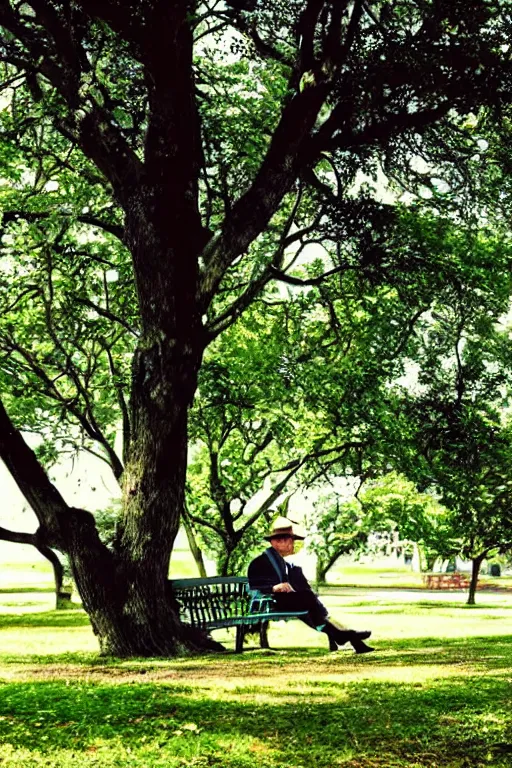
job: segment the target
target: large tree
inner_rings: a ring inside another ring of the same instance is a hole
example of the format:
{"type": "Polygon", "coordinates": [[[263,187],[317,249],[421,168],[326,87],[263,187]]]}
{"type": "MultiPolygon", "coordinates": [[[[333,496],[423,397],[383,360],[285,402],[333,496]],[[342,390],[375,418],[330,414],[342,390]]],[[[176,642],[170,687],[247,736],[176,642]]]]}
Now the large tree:
{"type": "MultiPolygon", "coordinates": [[[[126,417],[130,429],[122,478],[124,498],[123,522],[113,551],[102,545],[90,513],[67,506],[1,404],[0,408],[0,454],[38,517],[40,541],[68,554],[77,586],[103,651],[119,655],[175,654],[185,647],[200,647],[202,639],[183,630],[166,589],[168,562],[183,507],[187,456],[187,421],[205,348],[240,315],[273,279],[298,282],[289,248],[319,233],[332,239],[324,271],[373,270],[382,255],[374,242],[370,212],[352,201],[357,170],[373,172],[380,162],[396,177],[412,179],[411,158],[419,154],[437,168],[444,163],[452,187],[463,182],[475,147],[475,132],[466,130],[463,114],[498,115],[510,92],[509,23],[505,3],[471,0],[464,2],[290,0],[282,4],[265,0],[195,2],[182,0],[33,0],[22,2],[0,1],[4,98],[13,123],[3,137],[8,168],[21,145],[25,147],[25,169],[11,170],[11,191],[17,194],[29,175],[51,181],[53,168],[67,174],[75,192],[84,179],[97,186],[99,203],[90,198],[80,206],[42,184],[35,196],[15,194],[3,205],[12,245],[20,245],[29,221],[48,219],[54,247],[61,248],[60,228],[71,222],[100,227],[121,241],[135,282],[137,337],[131,365],[131,391],[126,417]]],[[[16,248],[11,248],[2,273],[16,277],[16,248]]],[[[90,247],[76,254],[75,268],[91,263],[90,247]]],[[[30,280],[30,257],[20,273],[30,280]]],[[[83,385],[75,380],[66,401],[83,385]]],[[[54,283],[48,286],[51,314],[54,283]]],[[[86,387],[79,409],[90,395],[86,387]]]]}

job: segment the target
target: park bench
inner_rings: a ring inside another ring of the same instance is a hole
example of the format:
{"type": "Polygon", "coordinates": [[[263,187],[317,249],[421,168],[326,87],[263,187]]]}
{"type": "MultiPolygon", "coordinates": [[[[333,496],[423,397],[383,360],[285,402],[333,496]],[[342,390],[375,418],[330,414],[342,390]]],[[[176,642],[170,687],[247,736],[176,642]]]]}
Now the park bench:
{"type": "Polygon", "coordinates": [[[207,630],[229,627],[236,627],[236,653],[242,653],[245,634],[258,632],[261,648],[269,648],[267,633],[269,621],[288,620],[305,615],[308,611],[296,612],[284,612],[276,610],[276,605],[272,596],[250,589],[247,577],[211,577],[209,578],[192,578],[173,580],[169,582],[172,592],[180,607],[180,617],[183,622],[195,628],[207,630]]]}
{"type": "Polygon", "coordinates": [[[469,581],[466,575],[458,572],[451,572],[447,573],[432,573],[424,574],[424,582],[427,589],[451,590],[452,589],[467,589],[469,586],[469,581]]]}

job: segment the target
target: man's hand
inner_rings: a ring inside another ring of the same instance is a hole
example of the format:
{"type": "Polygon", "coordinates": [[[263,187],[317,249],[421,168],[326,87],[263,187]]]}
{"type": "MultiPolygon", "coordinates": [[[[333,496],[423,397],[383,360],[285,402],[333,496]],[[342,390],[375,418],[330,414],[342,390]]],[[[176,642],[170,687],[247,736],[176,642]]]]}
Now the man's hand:
{"type": "Polygon", "coordinates": [[[289,592],[293,592],[295,591],[292,586],[287,582],[283,582],[285,583],[280,583],[273,586],[273,592],[285,593],[289,592]]]}

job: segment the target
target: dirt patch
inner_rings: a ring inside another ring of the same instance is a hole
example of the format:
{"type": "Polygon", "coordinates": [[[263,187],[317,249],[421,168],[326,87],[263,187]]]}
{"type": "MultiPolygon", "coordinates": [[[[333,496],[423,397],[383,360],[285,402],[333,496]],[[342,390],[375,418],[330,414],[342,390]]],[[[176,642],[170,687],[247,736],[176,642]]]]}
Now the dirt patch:
{"type": "Polygon", "coordinates": [[[363,680],[389,680],[390,676],[395,680],[406,683],[413,681],[418,682],[447,677],[484,674],[484,670],[478,669],[471,662],[447,664],[438,664],[433,657],[428,663],[418,655],[417,663],[409,657],[406,664],[401,663],[400,654],[389,650],[372,658],[359,658],[349,653],[330,654],[318,659],[287,659],[285,654],[277,654],[273,657],[243,660],[230,658],[182,660],[177,662],[130,662],[108,665],[96,664],[92,666],[69,663],[43,664],[11,664],[0,667],[0,680],[4,682],[85,682],[91,684],[175,684],[178,688],[182,685],[204,688],[219,688],[225,690],[258,686],[275,686],[277,680],[287,681],[298,689],[315,685],[324,685],[356,682],[363,680]]]}

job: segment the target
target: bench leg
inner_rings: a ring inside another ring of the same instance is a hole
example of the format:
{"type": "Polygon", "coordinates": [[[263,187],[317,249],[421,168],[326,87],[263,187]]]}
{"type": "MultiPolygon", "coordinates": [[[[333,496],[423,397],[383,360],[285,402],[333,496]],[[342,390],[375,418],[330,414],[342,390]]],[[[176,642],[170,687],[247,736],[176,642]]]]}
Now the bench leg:
{"type": "Polygon", "coordinates": [[[260,629],[259,633],[260,639],[260,647],[263,649],[269,649],[268,635],[268,631],[269,621],[262,621],[260,625],[260,629]]]}
{"type": "Polygon", "coordinates": [[[236,628],[236,638],[235,653],[243,653],[243,645],[245,633],[245,625],[238,625],[236,628]]]}

